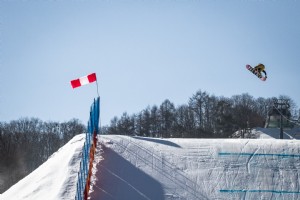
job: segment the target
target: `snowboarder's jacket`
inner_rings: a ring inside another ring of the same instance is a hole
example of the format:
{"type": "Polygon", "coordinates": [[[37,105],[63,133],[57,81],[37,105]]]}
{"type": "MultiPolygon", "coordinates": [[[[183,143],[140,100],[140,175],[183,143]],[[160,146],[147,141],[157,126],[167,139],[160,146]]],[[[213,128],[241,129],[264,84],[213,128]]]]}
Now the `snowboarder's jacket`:
{"type": "Polygon", "coordinates": [[[263,64],[258,64],[255,68],[254,66],[254,70],[258,71],[258,72],[260,75],[262,71],[265,75],[266,78],[267,76],[267,74],[265,70],[264,71],[265,67],[263,64]]]}

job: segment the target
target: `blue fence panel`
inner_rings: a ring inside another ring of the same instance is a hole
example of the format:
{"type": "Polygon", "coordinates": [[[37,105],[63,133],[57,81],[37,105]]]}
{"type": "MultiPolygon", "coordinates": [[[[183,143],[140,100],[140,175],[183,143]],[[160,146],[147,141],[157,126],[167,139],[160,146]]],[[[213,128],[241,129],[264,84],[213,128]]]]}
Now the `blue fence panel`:
{"type": "Polygon", "coordinates": [[[80,168],[78,174],[77,190],[76,193],[75,200],[83,200],[84,198],[84,193],[86,185],[87,178],[89,170],[90,151],[92,144],[92,139],[94,131],[97,135],[99,133],[99,129],[98,127],[99,123],[100,107],[100,98],[98,97],[93,103],[91,106],[90,112],[90,116],[87,129],[86,138],[83,148],[82,152],[82,156],[80,164],[80,168]]]}

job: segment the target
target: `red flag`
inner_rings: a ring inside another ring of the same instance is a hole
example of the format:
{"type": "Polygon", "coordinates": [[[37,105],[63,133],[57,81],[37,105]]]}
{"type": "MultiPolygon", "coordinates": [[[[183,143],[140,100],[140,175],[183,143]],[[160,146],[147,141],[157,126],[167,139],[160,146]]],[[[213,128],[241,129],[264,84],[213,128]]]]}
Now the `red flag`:
{"type": "Polygon", "coordinates": [[[78,79],[72,80],[71,83],[73,89],[81,86],[84,85],[91,83],[97,80],[96,75],[96,73],[91,73],[93,74],[90,74],[86,76],[82,77],[78,79]]]}

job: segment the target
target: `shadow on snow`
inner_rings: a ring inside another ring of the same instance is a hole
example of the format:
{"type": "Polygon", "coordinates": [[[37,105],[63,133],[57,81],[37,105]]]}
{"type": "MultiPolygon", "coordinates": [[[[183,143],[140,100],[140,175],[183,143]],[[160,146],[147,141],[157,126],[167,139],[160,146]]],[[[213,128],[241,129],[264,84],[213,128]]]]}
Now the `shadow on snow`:
{"type": "Polygon", "coordinates": [[[138,139],[148,141],[157,143],[170,146],[180,148],[182,147],[177,144],[167,140],[155,138],[149,138],[145,137],[133,136],[134,139],[138,139]]]}
{"type": "Polygon", "coordinates": [[[162,200],[164,199],[164,194],[163,189],[160,183],[139,169],[119,155],[111,149],[104,147],[102,155],[103,159],[97,167],[97,171],[96,176],[97,179],[96,184],[93,189],[94,191],[90,194],[91,200],[95,199],[110,200],[126,199],[135,200],[149,199],[162,200]]]}

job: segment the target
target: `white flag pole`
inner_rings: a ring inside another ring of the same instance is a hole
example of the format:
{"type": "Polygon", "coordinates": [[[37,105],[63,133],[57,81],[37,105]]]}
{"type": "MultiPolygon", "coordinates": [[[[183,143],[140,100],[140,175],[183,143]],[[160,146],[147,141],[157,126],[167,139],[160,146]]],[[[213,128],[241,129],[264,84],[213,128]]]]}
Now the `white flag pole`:
{"type": "Polygon", "coordinates": [[[98,97],[100,97],[98,89],[98,82],[96,78],[97,91],[98,97]]]}

